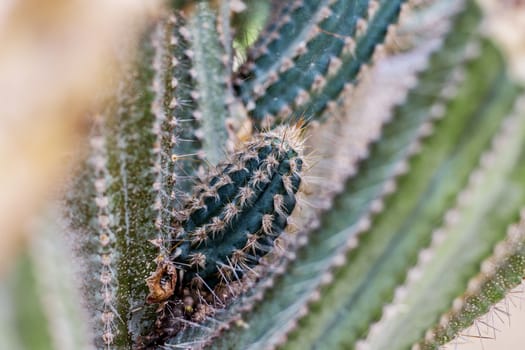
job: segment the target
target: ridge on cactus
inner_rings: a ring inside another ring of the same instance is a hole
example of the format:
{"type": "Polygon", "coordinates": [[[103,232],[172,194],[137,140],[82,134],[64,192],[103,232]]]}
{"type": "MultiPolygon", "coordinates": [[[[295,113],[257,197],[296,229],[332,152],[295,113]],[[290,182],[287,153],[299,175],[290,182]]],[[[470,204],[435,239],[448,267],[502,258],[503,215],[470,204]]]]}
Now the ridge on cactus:
{"type": "MultiPolygon", "coordinates": [[[[0,300],[9,306],[0,318],[0,332],[5,324],[33,325],[28,307],[44,327],[37,330],[44,349],[371,349],[436,349],[456,339],[522,281],[525,274],[524,236],[525,190],[525,98],[523,86],[516,82],[500,49],[485,35],[482,24],[486,17],[475,0],[212,0],[169,1],[141,34],[136,48],[120,58],[118,89],[103,97],[92,121],[88,145],[76,158],[82,158],[64,191],[58,224],[44,220],[36,230],[42,232],[0,291],[0,300]],[[77,277],[49,261],[69,261],[77,277]]],[[[29,341],[16,332],[8,332],[6,349],[29,341]]]]}

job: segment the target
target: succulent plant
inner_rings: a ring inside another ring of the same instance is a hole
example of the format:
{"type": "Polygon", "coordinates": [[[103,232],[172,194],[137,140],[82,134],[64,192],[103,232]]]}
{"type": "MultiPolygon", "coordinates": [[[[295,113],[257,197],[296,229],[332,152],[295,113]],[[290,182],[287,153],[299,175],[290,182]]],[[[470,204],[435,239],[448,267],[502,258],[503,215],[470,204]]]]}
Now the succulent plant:
{"type": "Polygon", "coordinates": [[[3,335],[11,348],[119,348],[304,349],[436,349],[454,339],[487,312],[499,312],[495,305],[525,277],[525,99],[521,86],[513,80],[497,47],[481,33],[482,13],[473,0],[357,0],[221,1],[171,1],[161,17],[143,33],[131,59],[121,63],[122,79],[93,119],[89,144],[61,202],[35,230],[43,231],[3,288],[0,297],[8,309],[0,322],[22,324],[30,332],[43,323],[33,346],[19,331],[3,335]],[[246,35],[264,16],[267,20],[253,44],[246,35]]]}

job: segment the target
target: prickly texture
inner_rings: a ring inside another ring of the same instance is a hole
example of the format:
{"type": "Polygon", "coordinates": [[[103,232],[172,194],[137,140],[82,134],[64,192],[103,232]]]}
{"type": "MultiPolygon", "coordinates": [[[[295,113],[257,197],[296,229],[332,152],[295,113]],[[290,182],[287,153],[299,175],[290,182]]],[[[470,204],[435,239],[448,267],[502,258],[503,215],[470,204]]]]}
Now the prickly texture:
{"type": "Polygon", "coordinates": [[[29,243],[24,255],[17,258],[14,269],[7,275],[0,286],[0,302],[3,311],[0,316],[0,345],[6,349],[57,349],[62,350],[69,349],[90,350],[94,349],[91,342],[92,331],[85,322],[86,316],[81,303],[78,281],[74,276],[76,267],[72,262],[71,251],[62,226],[56,222],[59,210],[54,206],[49,208],[37,219],[32,220],[30,229],[35,235],[35,240],[29,243]]]}
{"type": "MultiPolygon", "coordinates": [[[[332,265],[345,263],[344,252],[350,248],[355,248],[357,244],[355,235],[370,228],[370,215],[380,210],[385,205],[381,199],[396,188],[393,177],[407,170],[406,159],[415,152],[421,151],[418,140],[429,134],[433,122],[440,117],[447,116],[447,120],[458,120],[447,114],[448,102],[454,95],[447,96],[444,91],[457,90],[465,78],[456,69],[480,53],[471,45],[479,40],[474,33],[479,15],[472,7],[465,14],[456,18],[453,28],[442,49],[434,54],[426,71],[421,74],[419,81],[405,103],[397,108],[390,123],[386,125],[382,136],[370,151],[367,159],[359,165],[359,172],[347,183],[344,194],[337,199],[334,207],[322,220],[320,229],[311,235],[307,246],[298,253],[297,259],[289,268],[284,276],[276,284],[266,300],[259,304],[253,314],[257,321],[248,313],[246,321],[250,323],[250,331],[235,330],[218,339],[215,344],[227,344],[231,341],[251,343],[255,339],[274,339],[278,342],[283,340],[282,336],[293,327],[295,320],[306,312],[305,303],[319,294],[317,290],[322,280],[330,281],[331,274],[326,272],[332,265]]],[[[316,332],[309,329],[306,333],[293,338],[303,339],[307,342],[316,332]]],[[[478,64],[478,70],[469,74],[472,78],[492,64],[492,60],[483,66],[478,64]]],[[[439,142],[446,144],[451,136],[446,132],[435,132],[443,139],[439,142]]],[[[477,92],[473,92],[462,97],[462,102],[465,107],[477,92]]],[[[398,191],[399,198],[408,199],[407,190],[398,191]]],[[[391,227],[386,222],[382,231],[388,235],[391,227]]],[[[372,247],[389,239],[375,239],[372,247]]],[[[344,288],[349,289],[355,282],[345,281],[344,288]]],[[[317,315],[312,315],[312,324],[320,325],[316,320],[317,315]]],[[[396,214],[392,212],[390,222],[396,222],[396,214]]],[[[493,75],[499,73],[499,68],[494,67],[493,75]]],[[[466,118],[470,116],[466,110],[462,115],[466,118]]],[[[368,262],[367,255],[363,252],[363,259],[368,262]]],[[[433,213],[439,218],[440,211],[433,213]]],[[[365,320],[360,327],[367,325],[365,320]]],[[[428,165],[421,165],[422,170],[428,165]]],[[[424,181],[432,181],[431,177],[424,181]]],[[[404,186],[410,186],[410,181],[404,186]]],[[[329,300],[339,300],[333,297],[329,300]]]]}
{"type": "Polygon", "coordinates": [[[199,122],[195,116],[196,104],[192,97],[194,81],[188,72],[191,62],[186,47],[184,23],[180,15],[176,14],[152,27],[144,34],[136,57],[123,65],[124,75],[115,98],[95,119],[91,140],[91,151],[86,160],[86,165],[70,188],[67,198],[67,214],[74,237],[80,242],[77,251],[78,257],[86,265],[84,287],[95,333],[95,341],[98,346],[130,346],[138,335],[155,320],[154,308],[145,306],[147,291],[144,281],[154,266],[155,245],[143,243],[151,241],[158,246],[163,246],[171,233],[171,223],[186,197],[196,172],[204,168],[199,139],[197,133],[199,122]]]}
{"type": "Polygon", "coordinates": [[[189,283],[196,278],[202,278],[211,289],[220,281],[225,282],[242,277],[244,271],[256,265],[261,257],[272,248],[273,242],[283,230],[296,203],[295,195],[300,185],[302,165],[302,146],[296,138],[299,131],[288,128],[282,128],[278,131],[261,134],[234,155],[229,161],[218,166],[217,173],[200,185],[190,201],[183,209],[186,219],[176,223],[175,233],[172,239],[173,245],[170,249],[176,257],[172,261],[180,268],[185,269],[183,284],[189,283]]]}
{"type": "Polygon", "coordinates": [[[94,173],[93,184],[88,183],[84,186],[94,186],[95,193],[83,200],[94,202],[96,216],[89,221],[89,227],[96,232],[92,239],[99,242],[97,250],[100,267],[100,272],[86,281],[97,297],[101,305],[93,305],[91,311],[100,310],[95,312],[95,321],[102,325],[103,331],[96,334],[98,347],[101,339],[104,345],[126,346],[136,335],[144,309],[133,311],[144,304],[146,289],[140,280],[145,278],[152,262],[145,262],[143,257],[150,255],[154,252],[153,246],[143,245],[144,240],[153,239],[152,235],[155,231],[154,221],[150,218],[155,217],[153,208],[155,175],[152,171],[155,159],[152,155],[156,138],[155,131],[152,127],[156,116],[150,111],[154,97],[151,86],[154,75],[153,64],[155,52],[151,39],[155,32],[153,27],[144,36],[136,61],[131,62],[117,96],[118,108],[108,111],[117,115],[105,114],[98,122],[92,142],[94,149],[90,162],[94,173]]]}
{"type": "MultiPolygon", "coordinates": [[[[154,119],[148,112],[151,94],[134,94],[130,90],[131,86],[123,82],[120,86],[118,102],[122,107],[116,107],[114,103],[95,117],[90,143],[90,152],[85,158],[84,164],[72,182],[65,201],[65,215],[68,222],[71,239],[76,242],[74,249],[79,262],[82,278],[82,288],[87,309],[91,315],[91,325],[96,346],[101,347],[117,344],[122,345],[130,342],[128,331],[130,317],[131,303],[138,305],[143,304],[144,289],[137,279],[141,279],[147,267],[138,257],[145,254],[152,254],[152,248],[138,243],[147,238],[136,228],[146,222],[145,217],[129,215],[129,201],[141,198],[141,208],[145,216],[153,215],[153,210],[145,203],[154,196],[152,190],[154,178],[150,172],[153,161],[147,148],[136,147],[127,137],[141,143],[145,141],[129,130],[134,123],[141,124],[142,136],[153,146],[154,137],[145,126],[154,119]],[[134,164],[133,171],[129,167],[131,159],[143,161],[134,164]],[[113,120],[110,116],[114,114],[119,116],[113,120]],[[136,107],[136,103],[144,109],[136,107]]],[[[142,83],[147,87],[151,72],[147,70],[139,77],[129,72],[136,81],[135,88],[142,83]]],[[[145,51],[140,59],[147,65],[151,65],[151,51],[145,51]]],[[[147,225],[149,232],[154,232],[153,226],[147,225]]]]}
{"type": "MultiPolygon", "coordinates": [[[[163,194],[162,211],[170,214],[169,205],[174,209],[180,208],[193,184],[193,174],[199,167],[203,155],[201,151],[202,145],[197,132],[201,124],[195,115],[197,103],[192,96],[196,84],[190,73],[192,67],[192,61],[188,54],[189,44],[184,36],[186,21],[180,13],[175,13],[168,18],[159,29],[163,36],[159,49],[164,52],[159,57],[159,65],[158,70],[160,79],[158,83],[159,91],[155,94],[158,99],[158,104],[154,103],[153,108],[160,108],[156,112],[160,132],[157,141],[159,162],[157,170],[159,174],[160,188],[173,189],[163,194]]],[[[169,218],[163,225],[169,226],[169,218]]]]}
{"type": "MultiPolygon", "coordinates": [[[[455,17],[463,7],[462,2],[450,1],[441,1],[439,6],[431,3],[413,10],[400,18],[400,22],[395,35],[390,37],[392,43],[382,57],[363,74],[359,85],[341,94],[340,98],[325,113],[329,115],[326,122],[312,126],[308,144],[318,156],[318,162],[308,173],[325,180],[314,183],[307,200],[322,208],[330,208],[334,195],[341,192],[348,177],[357,174],[358,161],[368,156],[369,145],[381,137],[381,128],[393,118],[392,109],[406,102],[408,92],[416,86],[420,88],[434,83],[443,84],[444,80],[451,78],[450,74],[439,77],[435,74],[426,74],[439,68],[435,61],[440,60],[435,52],[442,51],[452,52],[459,51],[457,55],[448,59],[459,64],[468,58],[466,40],[464,36],[454,41],[449,33],[459,36],[463,33],[452,25],[455,17]],[[450,37],[445,46],[443,42],[446,36],[450,37]],[[392,47],[399,42],[403,42],[403,46],[392,47]],[[435,18],[440,18],[437,24],[435,18]],[[435,57],[431,60],[433,53],[435,57]]],[[[415,99],[415,90],[410,97],[411,102],[415,99]]],[[[436,109],[436,103],[431,105],[430,109],[436,109]]],[[[430,117],[437,118],[438,114],[430,117]]]]}
{"type": "MultiPolygon", "coordinates": [[[[199,307],[205,302],[207,308],[223,305],[237,286],[247,282],[245,276],[253,280],[256,276],[255,267],[261,264],[261,259],[280,245],[277,241],[287,225],[288,219],[296,205],[296,194],[300,186],[303,167],[303,156],[301,130],[295,127],[283,127],[273,131],[261,134],[245,145],[227,161],[219,164],[210,177],[196,187],[196,191],[181,211],[186,218],[174,223],[175,231],[170,241],[173,245],[158,258],[158,268],[147,280],[150,289],[149,302],[162,302],[170,298],[170,302],[164,304],[164,311],[155,332],[162,338],[180,331],[165,314],[180,313],[176,318],[186,317],[191,320],[197,320],[199,307]],[[184,306],[190,298],[193,312],[183,308],[178,311],[177,305],[184,306]],[[213,296],[212,300],[206,300],[206,294],[213,296]]],[[[153,335],[145,339],[145,344],[160,343],[153,335]]]]}
{"type": "Polygon", "coordinates": [[[224,51],[217,37],[217,16],[206,2],[198,2],[193,14],[188,21],[188,35],[187,40],[190,44],[190,54],[193,61],[193,68],[190,72],[196,83],[196,89],[193,96],[198,102],[198,116],[202,119],[201,138],[203,145],[202,149],[208,160],[213,166],[225,158],[226,150],[228,138],[226,127],[227,112],[226,99],[228,88],[226,72],[226,66],[229,58],[224,51]]]}
{"type": "Polygon", "coordinates": [[[247,80],[243,80],[239,87],[240,94],[257,124],[267,126],[275,118],[282,120],[289,117],[292,112],[300,117],[305,113],[315,118],[326,108],[328,102],[336,98],[347,84],[354,84],[361,67],[370,61],[376,47],[385,40],[389,26],[396,22],[404,1],[360,1],[341,0],[339,1],[306,1],[292,5],[294,9],[285,17],[290,20],[275,31],[274,40],[257,48],[261,54],[254,61],[250,60],[239,70],[247,80]]]}
{"type": "Polygon", "coordinates": [[[409,171],[399,179],[396,192],[384,201],[377,203],[377,210],[385,209],[372,222],[369,230],[362,235],[357,248],[348,255],[345,265],[333,273],[334,282],[319,290],[323,298],[311,306],[311,310],[291,337],[288,348],[299,348],[306,342],[317,344],[326,344],[330,347],[343,347],[352,344],[367,331],[370,324],[380,315],[382,304],[391,300],[395,287],[406,277],[406,269],[413,265],[420,249],[429,242],[434,225],[443,217],[455,193],[463,187],[482,152],[486,147],[502,119],[509,111],[516,89],[508,81],[498,63],[500,59],[485,43],[480,59],[468,65],[465,71],[465,82],[459,85],[456,99],[448,104],[443,120],[435,124],[435,132],[422,144],[420,153],[407,164],[409,171]],[[470,100],[486,96],[486,105],[481,107],[484,112],[480,113],[476,107],[470,105],[470,100]],[[483,85],[479,80],[481,71],[487,79],[483,85]],[[476,129],[471,128],[472,123],[476,123],[476,129]],[[319,323],[326,325],[318,328],[319,323]],[[466,132],[470,138],[465,139],[466,132]]]}
{"type": "MultiPolygon", "coordinates": [[[[494,137],[488,150],[480,157],[477,167],[471,174],[467,184],[457,196],[454,206],[446,212],[442,225],[433,229],[430,245],[419,253],[417,264],[409,270],[407,280],[395,290],[393,302],[384,307],[382,319],[376,324],[360,348],[367,349],[385,346],[408,347],[423,336],[426,329],[437,322],[440,311],[450,308],[452,298],[465,289],[468,283],[468,291],[473,292],[480,286],[483,274],[490,273],[492,277],[486,276],[491,282],[499,283],[491,262],[481,263],[496,242],[503,239],[508,224],[519,214],[520,209],[525,203],[523,195],[523,182],[518,180],[523,174],[523,145],[525,139],[523,132],[523,114],[515,109],[504,121],[494,137]],[[482,274],[469,283],[467,271],[475,271],[482,265],[482,274]],[[506,198],[506,208],[498,208],[498,198],[506,198]],[[422,311],[419,305],[430,298],[433,302],[422,311]],[[392,340],[392,334],[404,334],[403,338],[392,340]],[[459,265],[469,267],[469,270],[459,270],[454,267],[459,265]],[[472,238],[480,241],[475,246],[470,245],[472,238]],[[438,288],[445,277],[448,283],[438,288]],[[508,196],[511,190],[515,195],[508,196]]],[[[502,250],[503,246],[509,248],[510,242],[496,248],[499,259],[493,263],[501,263],[512,254],[512,249],[502,250]]],[[[451,323],[454,333],[449,332],[447,341],[440,335],[432,342],[446,343],[460,330],[451,323]]],[[[524,271],[513,270],[517,273],[510,279],[516,283],[520,281],[524,271]]],[[[439,322],[444,325],[449,323],[449,316],[443,316],[439,322]]],[[[487,310],[477,304],[478,316],[487,310]]],[[[453,303],[454,310],[459,310],[458,300],[453,303]]],[[[461,328],[464,328],[466,319],[462,319],[461,328]]]]}

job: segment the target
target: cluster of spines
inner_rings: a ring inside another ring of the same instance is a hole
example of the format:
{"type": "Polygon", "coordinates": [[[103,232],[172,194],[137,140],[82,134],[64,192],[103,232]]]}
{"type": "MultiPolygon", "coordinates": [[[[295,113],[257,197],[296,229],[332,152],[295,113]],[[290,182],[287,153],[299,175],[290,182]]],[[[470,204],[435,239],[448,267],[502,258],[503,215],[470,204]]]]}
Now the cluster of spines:
{"type": "Polygon", "coordinates": [[[189,266],[184,278],[190,280],[198,275],[212,288],[221,280],[225,282],[240,278],[244,272],[257,264],[261,256],[273,249],[273,242],[285,228],[288,217],[295,206],[295,195],[300,185],[302,165],[301,150],[289,143],[298,131],[284,127],[277,132],[259,135],[254,141],[248,143],[244,149],[234,154],[229,162],[220,166],[217,173],[202,185],[197,187],[197,192],[186,208],[188,218],[179,224],[179,235],[175,237],[179,257],[175,260],[189,266]]]}
{"type": "MultiPolygon", "coordinates": [[[[267,55],[260,56],[257,60],[248,62],[240,72],[250,79],[242,82],[241,95],[256,122],[264,124],[271,123],[275,118],[284,119],[294,111],[300,110],[316,115],[324,110],[329,102],[339,95],[346,85],[351,84],[357,79],[362,65],[371,59],[377,46],[392,34],[391,24],[395,22],[402,6],[403,1],[396,1],[382,4],[376,1],[362,1],[356,6],[347,0],[307,3],[296,8],[289,16],[304,16],[303,11],[311,12],[315,20],[300,31],[289,31],[298,34],[287,41],[280,38],[290,34],[282,33],[268,45],[268,57],[276,51],[281,51],[282,59],[276,64],[272,62],[263,64],[267,55]],[[288,81],[294,81],[298,86],[291,90],[286,88],[288,81]]],[[[298,25],[297,18],[288,25],[298,25]]]]}
{"type": "Polygon", "coordinates": [[[173,13],[168,20],[169,43],[168,44],[167,91],[165,106],[170,123],[171,139],[166,151],[169,155],[171,163],[171,172],[177,176],[171,196],[175,204],[175,209],[180,208],[185,199],[186,194],[190,191],[193,183],[194,173],[202,170],[201,166],[205,156],[202,150],[203,133],[200,129],[203,117],[197,108],[197,98],[195,77],[196,73],[192,63],[194,54],[190,44],[191,39],[183,13],[173,13]]]}
{"type": "Polygon", "coordinates": [[[245,272],[258,264],[260,258],[273,249],[273,244],[287,224],[287,220],[296,204],[295,196],[300,184],[303,164],[302,153],[302,143],[298,140],[300,129],[286,127],[273,132],[261,134],[236,153],[226,162],[219,164],[207,180],[196,186],[194,195],[179,212],[183,219],[174,223],[175,231],[171,246],[172,261],[177,269],[185,270],[183,284],[188,285],[191,281],[202,280],[208,287],[213,288],[220,282],[225,283],[240,279],[245,272]]]}

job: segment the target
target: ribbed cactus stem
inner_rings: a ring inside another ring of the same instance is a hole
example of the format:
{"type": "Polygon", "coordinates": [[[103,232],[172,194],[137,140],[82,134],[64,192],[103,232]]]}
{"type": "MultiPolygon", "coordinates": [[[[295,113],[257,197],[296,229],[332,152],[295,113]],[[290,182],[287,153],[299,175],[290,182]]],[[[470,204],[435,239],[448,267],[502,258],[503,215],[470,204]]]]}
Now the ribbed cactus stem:
{"type": "MultiPolygon", "coordinates": [[[[197,190],[182,210],[185,218],[175,223],[176,227],[172,239],[171,256],[162,257],[160,263],[162,274],[173,274],[176,270],[185,271],[178,284],[183,287],[192,283],[204,283],[212,289],[219,283],[228,283],[233,280],[241,278],[245,272],[258,264],[260,258],[273,249],[273,242],[286,227],[287,221],[296,204],[295,196],[300,184],[303,164],[302,153],[302,142],[299,135],[300,130],[295,128],[285,128],[259,135],[231,157],[227,163],[221,163],[214,174],[201,184],[197,186],[197,190]],[[166,268],[165,264],[173,264],[173,268],[166,268]]],[[[160,297],[155,296],[157,290],[162,288],[162,284],[150,283],[150,301],[155,302],[162,301],[176,292],[174,289],[160,297]]],[[[158,276],[154,274],[148,281],[154,282],[158,276]]],[[[181,277],[173,276],[174,281],[181,277]]]]}
{"type": "Polygon", "coordinates": [[[364,65],[373,59],[376,48],[388,38],[392,26],[398,19],[404,1],[375,1],[361,0],[357,1],[340,0],[336,1],[306,1],[294,7],[288,16],[291,20],[276,32],[275,39],[268,44],[264,54],[244,65],[239,72],[249,79],[240,86],[240,93],[257,125],[267,126],[274,122],[284,120],[294,113],[298,115],[305,113],[317,118],[339,94],[355,82],[364,65]],[[293,89],[288,88],[293,83],[293,89]]]}
{"type": "Polygon", "coordinates": [[[290,15],[294,9],[296,9],[302,6],[302,0],[294,0],[289,2],[279,2],[277,5],[277,9],[272,8],[273,12],[269,15],[275,20],[269,22],[261,32],[257,40],[249,50],[248,54],[251,60],[255,61],[263,55],[268,54],[268,45],[277,39],[281,39],[281,35],[278,33],[283,31],[283,27],[291,24],[292,18],[290,15]]]}
{"type": "MultiPolygon", "coordinates": [[[[235,340],[239,344],[249,344],[256,339],[264,338],[269,340],[265,344],[270,345],[286,340],[286,333],[296,327],[298,319],[309,309],[305,306],[309,300],[316,300],[320,294],[320,284],[329,283],[333,279],[332,268],[346,263],[345,253],[351,249],[360,249],[356,235],[371,229],[372,216],[382,211],[385,206],[383,199],[395,190],[397,177],[406,171],[408,158],[421,151],[420,141],[430,135],[431,124],[436,123],[443,115],[443,108],[428,108],[433,104],[446,104],[451,97],[439,96],[443,90],[450,91],[462,83],[462,76],[454,73],[456,67],[473,58],[480,51],[472,50],[473,45],[464,45],[469,41],[476,24],[477,13],[473,12],[468,15],[456,17],[457,7],[452,0],[446,4],[456,10],[444,13],[456,29],[460,28],[460,36],[453,30],[448,31],[446,41],[440,50],[435,50],[427,67],[427,71],[420,74],[418,83],[413,86],[405,104],[401,105],[393,111],[390,123],[383,128],[383,134],[365,154],[365,158],[359,165],[360,175],[355,175],[347,185],[344,192],[321,223],[320,228],[310,235],[307,246],[298,252],[296,260],[290,264],[281,279],[276,279],[272,293],[255,307],[254,318],[248,313],[244,319],[251,324],[250,330],[232,328],[218,337],[213,344],[224,344],[235,340]]],[[[332,147],[337,150],[346,141],[336,142],[332,147]]],[[[345,284],[342,288],[351,289],[351,284],[345,284]]],[[[311,326],[315,328],[315,320],[311,326]]]]}
{"type": "MultiPolygon", "coordinates": [[[[150,291],[147,302],[160,302],[170,299],[169,308],[176,308],[180,300],[185,307],[178,316],[196,322],[202,320],[207,314],[206,308],[221,305],[243,287],[244,279],[257,277],[253,269],[261,263],[261,259],[279,246],[278,239],[287,226],[288,219],[297,204],[296,195],[301,182],[303,167],[303,142],[300,127],[283,127],[257,136],[236,152],[225,162],[220,163],[212,174],[197,187],[192,197],[182,209],[185,218],[175,223],[175,230],[168,256],[159,256],[157,269],[147,280],[150,291]]],[[[173,335],[173,329],[180,330],[172,325],[166,330],[156,330],[157,335],[146,339],[145,343],[156,342],[155,338],[163,338],[173,335]]],[[[161,323],[165,329],[174,319],[161,315],[161,323]]]]}
{"type": "MultiPolygon", "coordinates": [[[[478,115],[474,109],[456,107],[460,105],[471,106],[471,101],[479,96],[486,96],[505,84],[505,78],[500,76],[502,67],[498,56],[487,46],[482,59],[468,66],[464,80],[456,90],[458,98],[447,106],[446,117],[436,124],[436,131],[421,146],[420,153],[395,172],[406,173],[399,180],[396,193],[372,210],[380,212],[372,222],[364,225],[366,234],[352,244],[356,248],[333,274],[326,273],[327,285],[319,291],[323,298],[313,304],[307,316],[287,341],[288,349],[298,349],[308,343],[323,344],[331,348],[337,348],[349,343],[354,344],[381,312],[382,303],[391,299],[396,286],[404,279],[406,271],[412,264],[422,246],[428,243],[434,224],[439,221],[450,204],[452,194],[457,193],[465,184],[478,156],[482,153],[499,123],[507,112],[508,101],[489,100],[494,105],[486,108],[486,113],[478,115]],[[460,130],[464,130],[475,121],[482,132],[472,133],[468,141],[458,143],[463,138],[460,130]],[[476,80],[480,72],[486,72],[486,81],[492,82],[483,86],[476,80]],[[320,329],[318,324],[322,318],[324,327],[320,329]],[[501,110],[495,108],[496,102],[501,104],[501,110]],[[391,208],[396,210],[382,210],[382,207],[391,208]],[[368,264],[373,255],[374,263],[368,264]],[[419,218],[414,222],[409,218],[419,218]],[[400,220],[401,214],[406,219],[400,220]]],[[[501,95],[512,95],[512,87],[507,86],[501,90],[501,95]]],[[[331,212],[324,222],[325,226],[337,219],[331,212]]],[[[392,150],[385,145],[385,150],[392,150]]]]}
{"type": "Polygon", "coordinates": [[[90,160],[94,175],[94,187],[96,195],[94,199],[97,213],[96,222],[96,231],[98,235],[97,239],[99,244],[97,250],[100,270],[97,282],[100,284],[100,311],[97,316],[102,325],[101,333],[95,336],[100,337],[104,345],[108,346],[112,345],[117,332],[115,320],[119,316],[116,312],[116,305],[115,260],[116,256],[115,244],[116,238],[111,215],[109,211],[109,199],[107,193],[110,183],[110,176],[107,166],[106,141],[102,133],[104,126],[103,115],[96,115],[94,122],[94,131],[90,141],[92,149],[92,156],[90,160]]]}
{"type": "MultiPolygon", "coordinates": [[[[422,337],[429,325],[437,323],[439,318],[430,316],[452,304],[456,312],[462,304],[458,301],[463,299],[463,305],[468,302],[468,295],[478,295],[475,289],[487,281],[499,283],[496,275],[497,266],[504,265],[503,261],[513,253],[509,243],[499,246],[497,259],[491,259],[491,263],[481,264],[484,271],[468,284],[468,294],[452,302],[455,294],[465,286],[466,282],[461,270],[451,271],[458,266],[479,266],[479,260],[496,241],[502,238],[505,228],[497,229],[497,220],[488,220],[484,225],[479,224],[488,211],[492,218],[509,215],[514,217],[524,201],[518,197],[508,199],[504,210],[495,210],[494,205],[486,204],[498,202],[494,198],[507,197],[505,187],[506,174],[515,172],[513,168],[519,164],[519,151],[523,146],[524,141],[523,132],[524,120],[516,109],[502,124],[501,128],[492,140],[492,146],[480,158],[480,164],[471,174],[468,183],[457,196],[456,203],[444,216],[442,225],[433,231],[431,245],[420,251],[417,264],[409,270],[405,283],[397,287],[392,303],[385,305],[382,319],[372,326],[366,340],[359,343],[361,350],[380,348],[391,344],[397,348],[407,347],[422,337]],[[432,304],[425,307],[425,311],[421,310],[421,304],[428,300],[432,300],[432,304]],[[393,334],[404,334],[400,339],[392,340],[393,334]],[[447,282],[445,286],[440,286],[438,293],[436,286],[442,284],[445,277],[447,282]],[[471,247],[472,240],[479,240],[475,247],[471,247]],[[489,266],[495,268],[485,269],[489,266]]],[[[457,332],[459,328],[455,321],[450,322],[451,316],[445,313],[439,321],[436,339],[432,338],[435,330],[427,332],[428,344],[445,344],[453,329],[457,332]]],[[[466,313],[461,316],[455,314],[456,320],[461,318],[461,329],[465,327],[466,320],[473,315],[466,313]]],[[[519,282],[522,275],[518,272],[508,281],[519,282]]],[[[482,315],[483,304],[477,303],[479,312],[476,316],[482,315]]]]}
{"type": "Polygon", "coordinates": [[[162,22],[158,24],[152,39],[155,52],[153,63],[154,72],[152,87],[154,98],[152,102],[151,111],[155,118],[152,128],[156,138],[152,155],[154,162],[152,172],[156,175],[152,190],[156,194],[153,206],[156,212],[155,225],[158,235],[154,243],[160,246],[168,239],[171,230],[169,226],[172,215],[172,211],[180,200],[175,186],[179,183],[179,173],[174,170],[172,151],[177,140],[174,129],[176,121],[165,102],[170,97],[171,82],[167,81],[166,73],[170,64],[169,60],[168,41],[170,36],[171,24],[162,22]]]}
{"type": "MultiPolygon", "coordinates": [[[[309,173],[323,180],[314,184],[308,200],[327,210],[330,206],[334,196],[343,190],[345,181],[358,172],[359,161],[368,157],[370,144],[381,139],[381,128],[395,117],[392,108],[403,105],[408,99],[407,93],[420,84],[419,79],[424,77],[424,71],[432,69],[430,58],[438,52],[448,48],[443,47],[443,40],[451,30],[454,15],[460,10],[462,3],[455,1],[441,2],[439,9],[431,1],[411,12],[412,17],[406,15],[400,18],[400,23],[394,36],[389,38],[391,45],[403,41],[403,52],[400,47],[388,49],[388,53],[363,76],[358,86],[342,93],[334,106],[325,112],[328,120],[323,123],[313,123],[310,133],[309,142],[319,155],[319,160],[309,173]],[[437,26],[431,16],[439,16],[441,20],[437,26]],[[432,26],[432,31],[427,30],[432,26]]],[[[432,114],[444,104],[445,100],[438,100],[428,108],[432,114]]],[[[468,59],[466,52],[464,57],[449,57],[460,63],[460,59],[468,59]]],[[[415,151],[419,142],[419,137],[410,147],[415,151]]],[[[470,45],[458,51],[463,52],[473,47],[470,45]]],[[[437,84],[436,80],[432,78],[432,84],[437,84]]],[[[440,117],[436,114],[432,119],[440,117]]],[[[454,81],[452,75],[449,80],[454,81]]]]}
{"type": "Polygon", "coordinates": [[[198,115],[197,119],[201,120],[200,138],[203,145],[203,151],[208,162],[215,165],[225,158],[227,148],[228,135],[226,129],[227,110],[226,99],[228,88],[226,77],[226,67],[224,61],[228,62],[228,58],[220,41],[217,29],[217,15],[207,2],[200,2],[195,5],[194,11],[188,21],[187,28],[189,32],[181,32],[187,35],[186,40],[191,44],[188,54],[193,60],[193,69],[189,72],[196,83],[196,89],[192,97],[198,102],[198,115]]]}
{"type": "Polygon", "coordinates": [[[153,170],[158,154],[155,142],[160,131],[159,127],[161,118],[157,94],[161,88],[155,68],[154,58],[160,46],[159,31],[155,31],[155,27],[150,27],[142,35],[138,51],[133,51],[133,57],[122,63],[122,73],[117,93],[94,122],[91,140],[91,153],[86,167],[70,189],[68,196],[73,197],[73,205],[69,214],[72,225],[74,239],[79,241],[88,240],[84,247],[78,250],[79,261],[88,266],[84,279],[84,292],[88,297],[87,307],[94,318],[95,332],[95,344],[100,347],[129,346],[140,332],[142,317],[150,311],[143,306],[147,288],[142,281],[146,277],[154,250],[151,244],[143,245],[144,241],[155,238],[155,226],[156,212],[153,204],[158,193],[153,189],[159,174],[153,170]]]}

